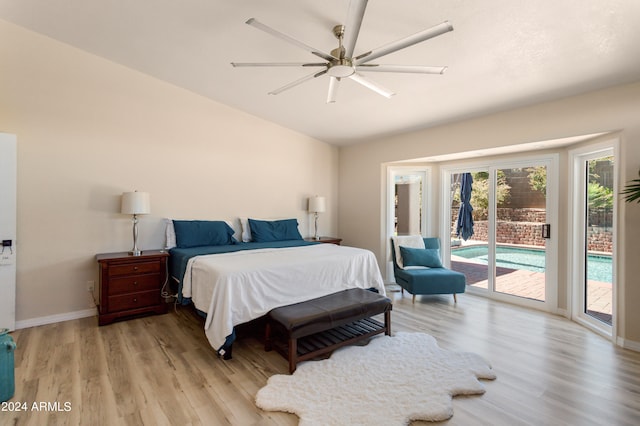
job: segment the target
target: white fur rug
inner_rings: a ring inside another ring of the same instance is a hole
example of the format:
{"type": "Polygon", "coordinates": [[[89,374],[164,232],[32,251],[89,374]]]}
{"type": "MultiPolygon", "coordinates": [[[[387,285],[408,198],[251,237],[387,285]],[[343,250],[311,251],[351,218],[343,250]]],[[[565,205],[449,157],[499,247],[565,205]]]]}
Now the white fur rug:
{"type": "Polygon", "coordinates": [[[293,375],[274,375],[268,381],[267,385],[258,391],[256,398],[257,407],[270,411],[285,411],[300,416],[300,426],[323,425],[407,425],[413,420],[441,421],[450,418],[453,414],[451,398],[456,395],[482,394],[486,391],[478,379],[496,379],[489,364],[476,354],[470,353],[446,351],[439,348],[435,338],[427,334],[398,332],[394,337],[384,336],[375,337],[365,346],[349,346],[335,351],[329,360],[301,362],[293,375]]]}

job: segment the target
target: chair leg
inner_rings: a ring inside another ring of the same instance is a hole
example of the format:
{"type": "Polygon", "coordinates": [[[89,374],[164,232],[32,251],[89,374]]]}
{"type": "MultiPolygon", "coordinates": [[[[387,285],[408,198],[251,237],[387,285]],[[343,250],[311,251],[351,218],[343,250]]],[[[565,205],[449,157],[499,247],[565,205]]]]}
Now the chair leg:
{"type": "Polygon", "coordinates": [[[415,302],[416,295],[414,295],[416,294],[412,295],[412,303],[416,303],[415,302]]]}
{"type": "Polygon", "coordinates": [[[453,292],[454,303],[457,303],[457,295],[454,293],[453,292]]]}
{"type": "Polygon", "coordinates": [[[401,294],[403,297],[404,293],[404,288],[401,287],[401,294]]]}

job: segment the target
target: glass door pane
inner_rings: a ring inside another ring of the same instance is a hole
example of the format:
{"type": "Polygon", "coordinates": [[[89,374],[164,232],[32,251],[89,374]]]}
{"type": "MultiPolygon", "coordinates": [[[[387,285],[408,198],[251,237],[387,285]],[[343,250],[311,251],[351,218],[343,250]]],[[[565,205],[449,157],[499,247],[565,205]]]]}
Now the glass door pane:
{"type": "Polygon", "coordinates": [[[496,223],[495,243],[495,292],[541,301],[545,301],[546,243],[542,230],[547,221],[546,208],[546,188],[547,166],[534,166],[530,167],[508,168],[494,170],[495,187],[496,223]]]}
{"type": "Polygon", "coordinates": [[[610,326],[612,325],[612,278],[613,274],[612,259],[613,193],[613,156],[607,156],[586,161],[586,176],[588,176],[586,188],[586,220],[584,256],[585,272],[585,299],[584,313],[610,326]]]}
{"type": "Polygon", "coordinates": [[[478,171],[452,174],[450,185],[451,214],[450,223],[450,242],[451,246],[450,259],[450,265],[451,269],[465,274],[468,287],[488,289],[489,285],[489,268],[488,264],[489,230],[488,204],[489,196],[489,170],[478,171]],[[458,228],[458,219],[461,209],[461,193],[462,181],[465,174],[470,174],[472,180],[470,202],[472,207],[473,229],[473,234],[465,240],[458,228]]]}
{"type": "Polygon", "coordinates": [[[518,161],[467,171],[456,170],[447,174],[449,213],[444,215],[450,227],[449,265],[451,269],[465,274],[469,290],[485,293],[489,296],[532,307],[550,306],[554,301],[556,276],[555,253],[556,241],[551,233],[557,212],[553,202],[555,195],[555,184],[547,185],[547,176],[552,180],[555,167],[553,158],[543,158],[536,160],[518,161]],[[469,211],[464,201],[468,199],[472,207],[473,233],[462,233],[459,218],[460,212],[469,211]],[[468,185],[469,178],[472,178],[470,197],[466,197],[468,185]]]}

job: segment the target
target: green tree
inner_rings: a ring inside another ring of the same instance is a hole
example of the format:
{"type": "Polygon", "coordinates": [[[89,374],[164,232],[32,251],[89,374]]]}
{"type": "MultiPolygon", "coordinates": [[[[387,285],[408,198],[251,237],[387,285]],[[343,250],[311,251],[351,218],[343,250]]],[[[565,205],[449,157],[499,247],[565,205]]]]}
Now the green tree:
{"type": "MultiPolygon", "coordinates": [[[[472,174],[474,180],[473,189],[471,196],[471,204],[474,209],[474,220],[485,220],[488,218],[489,196],[489,172],[477,172],[472,174]]],[[[499,170],[497,174],[497,201],[498,205],[502,205],[507,202],[510,196],[510,191],[511,187],[506,183],[506,177],[503,171],[499,170]]]]}
{"type": "Polygon", "coordinates": [[[589,209],[598,210],[607,209],[611,209],[613,206],[613,192],[611,188],[604,187],[596,182],[590,182],[587,188],[589,209]]]}
{"type": "Polygon", "coordinates": [[[588,180],[587,191],[588,209],[591,211],[600,211],[611,210],[613,207],[613,190],[611,187],[602,185],[602,177],[596,172],[596,168],[600,165],[606,165],[607,161],[610,167],[613,163],[613,157],[611,156],[588,161],[588,171],[589,175],[588,180]]]}
{"type": "Polygon", "coordinates": [[[540,192],[546,196],[547,180],[546,166],[537,166],[528,169],[529,173],[528,175],[530,186],[533,190],[540,192]]]}

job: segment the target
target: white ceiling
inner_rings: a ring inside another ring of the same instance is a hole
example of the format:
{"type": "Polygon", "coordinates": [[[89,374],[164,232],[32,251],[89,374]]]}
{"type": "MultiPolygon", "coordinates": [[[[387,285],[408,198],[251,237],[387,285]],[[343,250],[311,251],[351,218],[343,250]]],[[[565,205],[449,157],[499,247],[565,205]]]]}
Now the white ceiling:
{"type": "Polygon", "coordinates": [[[243,23],[251,17],[326,52],[337,46],[331,27],[345,21],[349,2],[345,0],[134,0],[0,0],[1,18],[231,106],[326,142],[342,145],[562,97],[640,79],[640,0],[370,0],[356,48],[356,55],[448,20],[454,25],[454,31],[376,60],[380,64],[449,66],[444,75],[370,73],[366,76],[397,93],[389,100],[353,82],[343,80],[336,104],[325,104],[329,77],[319,77],[275,96],[267,93],[309,73],[309,68],[233,68],[229,62],[318,62],[315,56],[243,23]]]}

